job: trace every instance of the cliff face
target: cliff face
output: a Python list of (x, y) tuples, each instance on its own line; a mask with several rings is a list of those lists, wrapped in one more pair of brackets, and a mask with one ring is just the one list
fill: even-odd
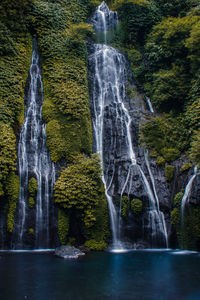
[[(117, 152), (107, 151), (104, 158), (104, 165), (108, 182), (113, 181), (111, 189), (114, 204), (121, 210), (121, 234), (124, 240), (133, 243), (143, 242), (155, 246), (164, 246), (163, 237), (159, 236), (153, 240), (150, 224), (149, 213), (152, 203), (149, 199), (148, 187), (144, 185), (144, 178), (148, 181), (154, 200), (159, 199), (159, 207), (165, 218), (169, 241), (169, 246), (196, 249), (200, 247), (199, 197), (200, 179), (198, 174), (194, 177), (184, 212), (184, 227), (182, 223), (180, 209), (185, 189), (194, 173), (193, 167), (199, 163), (199, 65), (198, 32), (199, 10), (194, 1), (177, 1), (171, 9), (171, 1), (150, 1), (128, 1), (118, 0), (108, 4), (118, 12), (120, 22), (116, 31), (110, 33), (112, 46), (121, 50), (126, 59), (124, 63), (127, 74), (124, 104), (132, 121), (130, 129), (131, 138), (138, 166), (143, 172), (145, 177), (136, 168), (132, 168), (131, 175), (132, 184), (124, 188), (130, 163), (130, 159), (123, 147), (123, 136), (120, 132), (120, 128), (116, 129), (115, 136), (110, 134), (110, 129), (115, 127), (114, 110), (105, 110), (105, 124), (104, 145), (105, 149), (111, 149), (111, 140), (115, 138)], [(24, 102), (30, 81), (28, 74), (31, 62), (32, 44), (32, 37), (37, 38), (42, 70), (42, 77), (44, 88), (44, 100), (42, 108), (43, 120), (46, 124), (46, 144), (56, 171), (54, 211), (51, 215), (51, 230), (49, 245), (53, 247), (59, 243), (84, 244), (93, 249), (102, 249), (110, 239), (108, 214), (103, 185), (99, 178), (101, 173), (99, 159), (91, 153), (96, 151), (94, 131), (92, 140), (92, 122), (94, 111), (92, 104), (94, 61), (90, 58), (94, 52), (91, 26), (85, 23), (92, 14), (96, 6), (100, 4), (85, 0), (71, 1), (60, 0), (54, 1), (35, 0), (19, 1), (16, 5), (3, 0), (0, 5), (2, 12), (0, 38), (0, 126), (1, 130), (0, 145), (0, 196), (1, 200), (0, 209), (0, 248), (12, 248), (13, 228), (16, 221), (20, 186), (17, 153), (20, 130), (24, 120)], [(34, 248), (36, 237), (34, 222), (28, 222), (26, 243)], [(37, 197), (30, 185), (27, 198), (33, 198), (29, 218), (34, 219), (36, 210), (34, 204)], [(149, 96), (156, 112), (151, 113), (147, 101)], [(115, 160), (115, 173), (109, 168), (110, 162)], [(88, 41), (88, 48), (86, 44), (86, 36)]]

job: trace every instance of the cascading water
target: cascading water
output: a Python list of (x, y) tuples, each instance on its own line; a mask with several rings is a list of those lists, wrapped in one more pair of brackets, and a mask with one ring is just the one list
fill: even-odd
[(158, 236), (161, 232), (165, 240), (166, 246), (168, 249), (168, 237), (165, 220), (164, 215), (162, 211), (160, 211), (159, 202), (156, 189), (155, 184), (154, 178), (152, 173), (151, 170), (148, 158), (148, 153), (146, 150), (145, 155), (145, 160), (148, 171), (150, 178), (153, 191), (153, 194), (150, 189), (150, 191), (148, 194), (150, 195), (149, 200), (150, 198), (150, 208), (149, 217), (150, 223), (152, 230), (152, 237), (154, 238)]
[(185, 207), (187, 203), (188, 201), (189, 203), (190, 192), (191, 194), (192, 185), (194, 180), (197, 175), (197, 166), (195, 166), (194, 169), (194, 173), (188, 182), (186, 186), (185, 191), (183, 197), (181, 201), (181, 222), (183, 227), (184, 223), (184, 215)]
[[(49, 248), (50, 222), (50, 204), (53, 194), (53, 185), (55, 181), (55, 170), (54, 165), (51, 161), (49, 154), (46, 147), (46, 127), (42, 119), (43, 87), (41, 73), (41, 69), (39, 63), (39, 55), (36, 40), (33, 40), (33, 45), (32, 60), (29, 74), (30, 78), (30, 82), (26, 101), (26, 109), (24, 119), (24, 123), (21, 128), (18, 146), (18, 157), (20, 184), (20, 192), (13, 237), (13, 248), (22, 248), (29, 247), (27, 240), (30, 233), (30, 227), (34, 227), (34, 232), (35, 236), (34, 243), (30, 247), (39, 248)], [(34, 216), (31, 208), (29, 208), (28, 202), (29, 194), (28, 185), (31, 178), (36, 179), (38, 188), (35, 201)]]
[[(127, 64), (124, 55), (114, 48), (105, 44), (107, 40), (107, 33), (118, 21), (116, 12), (110, 11), (104, 1), (98, 8), (91, 20), (94, 26), (96, 32), (103, 32), (104, 44), (93, 44), (93, 52), (89, 57), (89, 63), (93, 66), (92, 70), (93, 84), (92, 104), (93, 126), (95, 141), (95, 151), (99, 153), (101, 160), (103, 171), (102, 178), (105, 188), (110, 216), (113, 242), (112, 247), (114, 250), (123, 248), (121, 233), (121, 201), (124, 193), (128, 194), (133, 184), (133, 173), (137, 173), (140, 176), (147, 194), (150, 199), (150, 216), (152, 216), (153, 234), (159, 231), (164, 236), (167, 246), (166, 228), (163, 214), (159, 211), (158, 198), (152, 192), (147, 179), (141, 168), (137, 163), (133, 145), (131, 132), (132, 128), (132, 121), (125, 103), (126, 99), (125, 89), (127, 82)], [(116, 189), (120, 190), (120, 206), (118, 209), (114, 202), (113, 195)], [(151, 182), (155, 186), (154, 181)]]
[(147, 97), (145, 98), (149, 109), (151, 113), (154, 113), (154, 110), (151, 102), (149, 97)]

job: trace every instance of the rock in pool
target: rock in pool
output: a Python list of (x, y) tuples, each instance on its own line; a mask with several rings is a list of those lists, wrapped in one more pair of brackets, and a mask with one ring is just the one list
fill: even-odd
[(73, 246), (61, 246), (55, 249), (55, 255), (62, 258), (67, 259), (77, 259), (81, 256), (85, 255), (86, 254)]

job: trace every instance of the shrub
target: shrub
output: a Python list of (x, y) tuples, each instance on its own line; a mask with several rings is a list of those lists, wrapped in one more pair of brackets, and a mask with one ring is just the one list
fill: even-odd
[(181, 207), (181, 203), (184, 193), (183, 192), (179, 192), (175, 195), (174, 200), (174, 205), (175, 207), (180, 208)]
[(94, 216), (94, 209), (96, 205), (97, 207), (99, 197), (102, 193), (101, 187), (102, 183), (100, 177), (101, 172), (100, 167), (99, 159), (96, 155), (92, 155), (90, 159), (80, 155), (75, 159), (74, 164), (70, 164), (66, 169), (62, 171), (61, 175), (57, 181), (55, 185), (55, 202), (60, 204), (64, 208), (69, 210), (75, 210), (86, 227), (91, 227), (96, 220)]
[(159, 156), (156, 161), (156, 164), (160, 165), (164, 165), (165, 163), (165, 159), (161, 156)]
[(181, 166), (180, 171), (180, 173), (187, 171), (192, 167), (192, 163), (188, 162), (190, 163), (185, 163)]
[(129, 200), (128, 196), (122, 196), (121, 203), (121, 215), (123, 218), (127, 218), (128, 216), (129, 204)]
[(20, 181), (18, 176), (13, 173), (11, 173), (7, 181), (6, 188), (6, 192), (8, 199), (9, 206), (8, 210), (7, 221), (7, 229), (10, 234), (13, 230), (15, 214), (17, 204), (19, 197), (20, 185)]
[(131, 208), (134, 213), (138, 215), (142, 213), (143, 206), (143, 202), (139, 199), (136, 198), (132, 200), (131, 203)]
[(93, 239), (92, 239), (90, 240), (89, 240), (85, 242), (85, 246), (92, 250), (96, 251), (100, 251), (106, 249), (107, 247), (107, 245), (105, 241), (97, 241)]
[(69, 218), (67, 214), (65, 213), (63, 209), (59, 209), (58, 212), (58, 233), (60, 240), (61, 245), (65, 245), (67, 240), (67, 237), (69, 229)]
[(163, 148), (161, 151), (161, 152), (163, 156), (166, 161), (174, 161), (176, 159), (180, 156), (180, 151), (178, 149), (172, 148)]
[(171, 182), (174, 176), (174, 166), (170, 165), (166, 165), (165, 168), (165, 176), (168, 182), (169, 181), (170, 183), (170, 180)]

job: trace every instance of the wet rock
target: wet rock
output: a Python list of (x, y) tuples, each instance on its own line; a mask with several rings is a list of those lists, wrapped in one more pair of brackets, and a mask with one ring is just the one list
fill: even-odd
[(67, 259), (77, 259), (82, 256), (86, 254), (85, 253), (78, 249), (73, 246), (69, 246), (65, 245), (67, 246), (61, 246), (55, 249), (55, 255), (62, 258)]
[(150, 246), (147, 242), (143, 241), (139, 241), (135, 243), (134, 244), (134, 248), (137, 249), (143, 249), (151, 247)]

